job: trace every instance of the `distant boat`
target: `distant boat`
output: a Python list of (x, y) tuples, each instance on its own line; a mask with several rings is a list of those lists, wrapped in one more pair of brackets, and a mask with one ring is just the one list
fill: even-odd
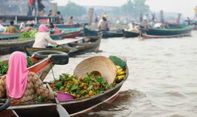
[(9, 54), (15, 51), (25, 51), (25, 48), (28, 47), (32, 47), (33, 43), (34, 43), (34, 39), (11, 39), (9, 40), (0, 40), (0, 55), (2, 55)]
[(131, 37), (137, 37), (141, 34), (138, 32), (130, 31), (124, 30), (124, 35), (123, 33), (124, 37), (128, 38)]
[(18, 38), (20, 35), (20, 33), (0, 33), (0, 40), (3, 40), (14, 39)]
[(190, 36), (191, 34), (192, 29), (193, 31), (193, 26), (185, 25), (178, 25), (170, 24), (168, 27), (164, 28), (154, 28), (142, 29), (142, 37), (145, 38), (164, 38), (177, 37)]
[(119, 37), (123, 37), (123, 30), (118, 29), (118, 30), (103, 31), (92, 30), (87, 28), (84, 28), (83, 32), (84, 30), (84, 36), (96, 36), (101, 34), (102, 36), (102, 38), (106, 38)]
[(80, 34), (81, 30), (77, 30), (79, 31), (64, 32), (59, 33), (55, 34), (52, 34), (50, 35), (53, 40), (61, 40), (67, 38), (74, 38), (78, 36)]
[(62, 42), (62, 43), (61, 47), (47, 48), (36, 48), (28, 47), (27, 46), (26, 51), (28, 55), (32, 55), (35, 52), (39, 51), (46, 50), (50, 52), (51, 51), (61, 51), (65, 52), (69, 54), (69, 56), (73, 56), (88, 52), (96, 51), (98, 50), (100, 45), (101, 39), (100, 37), (85, 37), (81, 39), (63, 40), (66, 42)]

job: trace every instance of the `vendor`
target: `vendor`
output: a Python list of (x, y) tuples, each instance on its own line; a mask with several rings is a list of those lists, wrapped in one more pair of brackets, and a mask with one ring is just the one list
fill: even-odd
[(48, 31), (48, 27), (46, 25), (42, 24), (39, 26), (38, 32), (35, 34), (35, 41), (33, 45), (34, 48), (47, 48), (49, 43), (55, 45), (60, 45), (58, 43), (51, 39), (50, 35)]
[(101, 31), (109, 31), (109, 24), (106, 17), (104, 15), (100, 21), (99, 21), (98, 25), (98, 29)]
[(9, 61), (9, 67), (6, 75), (2, 76), (0, 79), (0, 98), (4, 98), (7, 97), (11, 98), (11, 103), (12, 105), (27, 104), (35, 100), (37, 96), (42, 96), (45, 100), (49, 100), (54, 99), (54, 93), (49, 91), (50, 90), (45, 87), (44, 87), (42, 82), (35, 73), (29, 71), (27, 67), (27, 63), (26, 56), (23, 52), (18, 51), (14, 51), (10, 56)]
[(17, 33), (18, 31), (14, 25), (14, 21), (10, 21), (10, 25), (6, 28), (6, 32), (9, 33)]

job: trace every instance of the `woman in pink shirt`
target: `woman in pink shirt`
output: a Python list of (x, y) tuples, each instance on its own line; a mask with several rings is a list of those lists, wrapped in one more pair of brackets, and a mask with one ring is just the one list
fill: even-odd
[(47, 48), (49, 43), (53, 45), (60, 45), (58, 43), (51, 39), (50, 34), (48, 31), (48, 27), (46, 25), (42, 24), (39, 26), (38, 32), (35, 34), (35, 41), (33, 45), (34, 48)]

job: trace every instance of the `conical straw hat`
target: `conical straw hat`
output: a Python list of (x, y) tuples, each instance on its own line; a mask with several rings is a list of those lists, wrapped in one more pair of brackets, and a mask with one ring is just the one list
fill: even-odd
[(93, 56), (95, 57), (91, 57), (84, 60), (77, 65), (74, 71), (74, 75), (78, 76), (76, 77), (81, 77), (83, 78), (87, 73), (91, 73), (97, 71), (95, 72), (99, 72), (104, 79), (110, 84), (115, 80), (116, 74), (116, 68), (114, 64), (109, 58), (102, 56)]

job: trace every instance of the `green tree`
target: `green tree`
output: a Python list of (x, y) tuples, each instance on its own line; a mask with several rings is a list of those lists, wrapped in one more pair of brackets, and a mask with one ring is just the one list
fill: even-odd
[(59, 6), (58, 8), (63, 16), (72, 16), (79, 17), (85, 14), (86, 14), (86, 9), (83, 7), (74, 3), (69, 1), (66, 6), (60, 6), (62, 7)]
[(144, 4), (146, 3), (146, 0), (128, 0), (127, 3), (126, 3), (120, 7), (115, 9), (114, 8), (113, 14), (119, 15), (123, 16), (123, 15), (127, 17), (128, 18), (133, 17), (131, 18), (139, 19), (140, 15), (144, 14), (148, 14), (150, 10), (148, 5)]
[(146, 0), (133, 0), (134, 9), (133, 13), (134, 11), (134, 15), (135, 17), (139, 17), (141, 13), (142, 14), (146, 14), (149, 13), (150, 10), (148, 5), (145, 4)]

